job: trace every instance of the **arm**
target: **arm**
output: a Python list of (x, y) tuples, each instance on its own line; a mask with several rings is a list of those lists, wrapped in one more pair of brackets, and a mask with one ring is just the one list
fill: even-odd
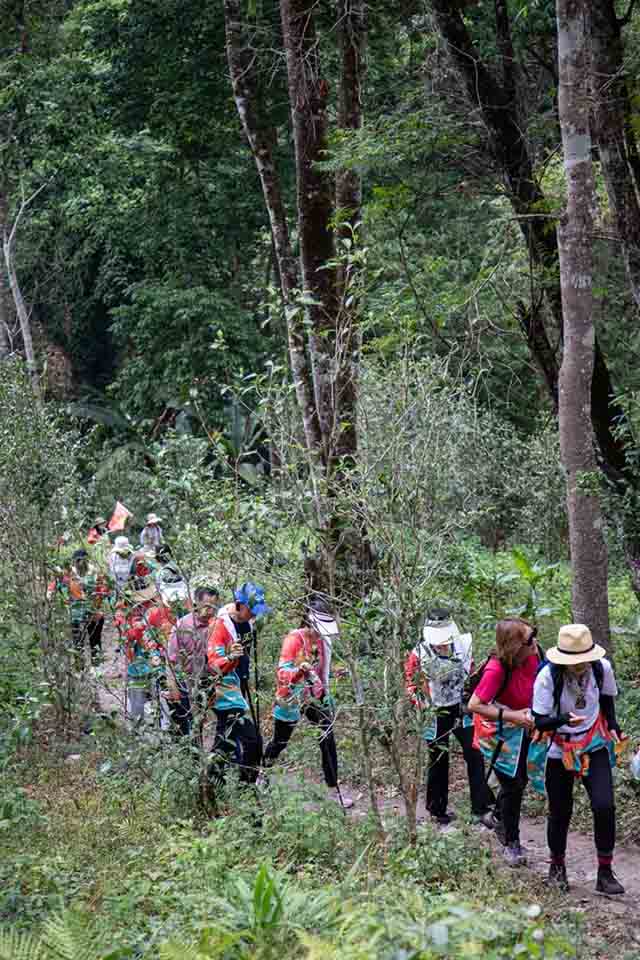
[(471, 697), (468, 704), (468, 708), (471, 713), (475, 713), (487, 719), (498, 721), (502, 712), (502, 721), (519, 726), (529, 728), (533, 728), (533, 720), (529, 709), (519, 710), (514, 710), (507, 708), (502, 708), (493, 703), (485, 703), (474, 693)]
[(536, 729), (541, 732), (550, 732), (555, 731), (561, 726), (570, 725), (571, 719), (573, 715), (569, 713), (564, 713), (557, 716), (550, 716), (550, 715), (534, 713), (533, 715)]
[(615, 697), (611, 695), (600, 694), (600, 706), (609, 730), (613, 734), (615, 734), (615, 739), (619, 738), (621, 734), (621, 729), (617, 721), (615, 705)]
[[(216, 620), (209, 636), (207, 652), (207, 657), (210, 671), (215, 675), (225, 675), (233, 671), (237, 668), (242, 651), (241, 645), (231, 644), (231, 639), (224, 624), (221, 620)], [(232, 653), (236, 646), (240, 646), (240, 653)]]
[(427, 685), (424, 681), (420, 661), (418, 656), (414, 650), (407, 658), (404, 665), (405, 687), (408, 696), (411, 702), (419, 709), (424, 709), (428, 701), (428, 694)]

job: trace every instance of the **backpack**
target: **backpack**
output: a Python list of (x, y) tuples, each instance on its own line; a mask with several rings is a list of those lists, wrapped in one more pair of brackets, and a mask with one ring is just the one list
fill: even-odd
[(512, 673), (512, 669), (505, 664), (495, 653), (490, 653), (478, 669), (469, 675), (465, 683), (463, 694), (465, 704), (467, 704), (480, 682), (487, 666), (491, 660), (498, 660), (502, 666), (503, 672), (503, 679), (499, 689), (495, 695), (494, 700), (498, 700), (510, 682)]

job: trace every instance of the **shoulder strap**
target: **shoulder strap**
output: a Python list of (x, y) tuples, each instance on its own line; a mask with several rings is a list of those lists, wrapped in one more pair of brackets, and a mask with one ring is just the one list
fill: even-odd
[(592, 663), (592, 668), (594, 676), (600, 694), (602, 691), (604, 679), (604, 669), (601, 661), (597, 660)]
[(560, 703), (564, 685), (564, 670), (556, 664), (549, 663), (549, 667), (551, 674), (553, 685), (553, 704), (556, 715), (560, 715)]

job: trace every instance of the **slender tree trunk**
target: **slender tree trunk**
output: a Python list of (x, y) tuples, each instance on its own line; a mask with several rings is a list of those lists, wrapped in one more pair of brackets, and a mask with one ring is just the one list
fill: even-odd
[[(337, 426), (336, 455), (344, 465), (355, 460), (357, 453), (357, 409), (358, 379), (361, 345), (361, 333), (359, 323), (359, 267), (354, 256), (360, 239), (361, 227), (362, 185), (358, 170), (345, 169), (338, 172), (336, 180), (336, 215), (338, 234), (342, 244), (340, 252), (342, 257), (337, 283), (341, 301), (337, 327), (337, 396), (340, 415)], [(363, 120), (362, 107), (366, 44), (366, 13), (364, 0), (338, 0), (338, 25), (340, 44), (341, 72), (339, 108), (339, 125), (342, 130), (354, 132), (361, 129)]]
[[(0, 361), (11, 353), (10, 319), (11, 315), (10, 302), (10, 293), (6, 268), (4, 262), (0, 271)], [(7, 205), (5, 191), (0, 187), (0, 236), (4, 237), (7, 224)]]
[[(282, 195), (279, 175), (273, 159), (273, 137), (271, 129), (263, 124), (258, 101), (258, 87), (254, 64), (255, 54), (251, 47), (242, 13), (240, 0), (224, 0), (227, 57), (237, 111), (254, 158), (270, 223), (274, 251), (286, 319), (289, 357), (298, 406), (302, 417), (306, 443), (314, 476), (322, 447), (321, 437), (310, 366), (308, 361), (302, 312), (295, 300), (299, 283), (297, 260), (292, 250), (289, 226)], [(320, 512), (316, 493), (316, 511)]]
[(560, 375), (559, 408), (561, 452), (567, 479), (567, 500), (573, 580), (572, 601), (574, 619), (589, 626), (597, 642), (609, 647), (607, 555), (598, 490), (599, 484), (590, 411), (590, 386), (593, 374), (595, 337), (592, 314), (593, 300), (593, 253), (592, 248), (594, 187), (588, 105), (589, 71), (588, 0), (556, 0), (558, 35), (559, 91), (559, 110), (567, 188), (567, 209), (561, 220), (558, 234), (564, 326), (564, 354)]
[(7, 222), (7, 214), (6, 201), (3, 196), (2, 201), (4, 205), (3, 248), (4, 263), (19, 325), (22, 338), (27, 367), (34, 395), (39, 403), (42, 399), (42, 394), (32, 335), (30, 313), (24, 300), (17, 275), (14, 256), (15, 252), (15, 239), (19, 221), (27, 203), (23, 204), (11, 228)]

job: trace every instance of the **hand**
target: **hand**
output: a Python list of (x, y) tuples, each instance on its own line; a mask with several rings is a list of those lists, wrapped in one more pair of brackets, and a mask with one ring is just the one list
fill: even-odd
[(529, 709), (525, 709), (521, 710), (511, 711), (507, 721), (526, 729), (533, 729), (534, 725), (534, 721), (531, 713)]
[(610, 735), (612, 739), (615, 743), (620, 743), (624, 738), (618, 731), (614, 730), (610, 730)]
[(575, 713), (570, 713), (569, 716), (568, 725), (572, 727), (578, 726), (586, 721), (586, 717), (574, 714)]
[(309, 673), (312, 669), (311, 665), (306, 661), (303, 661), (299, 666), (299, 670), (304, 673)]
[(169, 688), (165, 693), (165, 699), (169, 701), (179, 701), (181, 698), (179, 690), (175, 688)]
[(244, 651), (243, 644), (238, 641), (232, 643), (228, 654), (230, 658), (234, 659), (239, 658), (243, 655)]

